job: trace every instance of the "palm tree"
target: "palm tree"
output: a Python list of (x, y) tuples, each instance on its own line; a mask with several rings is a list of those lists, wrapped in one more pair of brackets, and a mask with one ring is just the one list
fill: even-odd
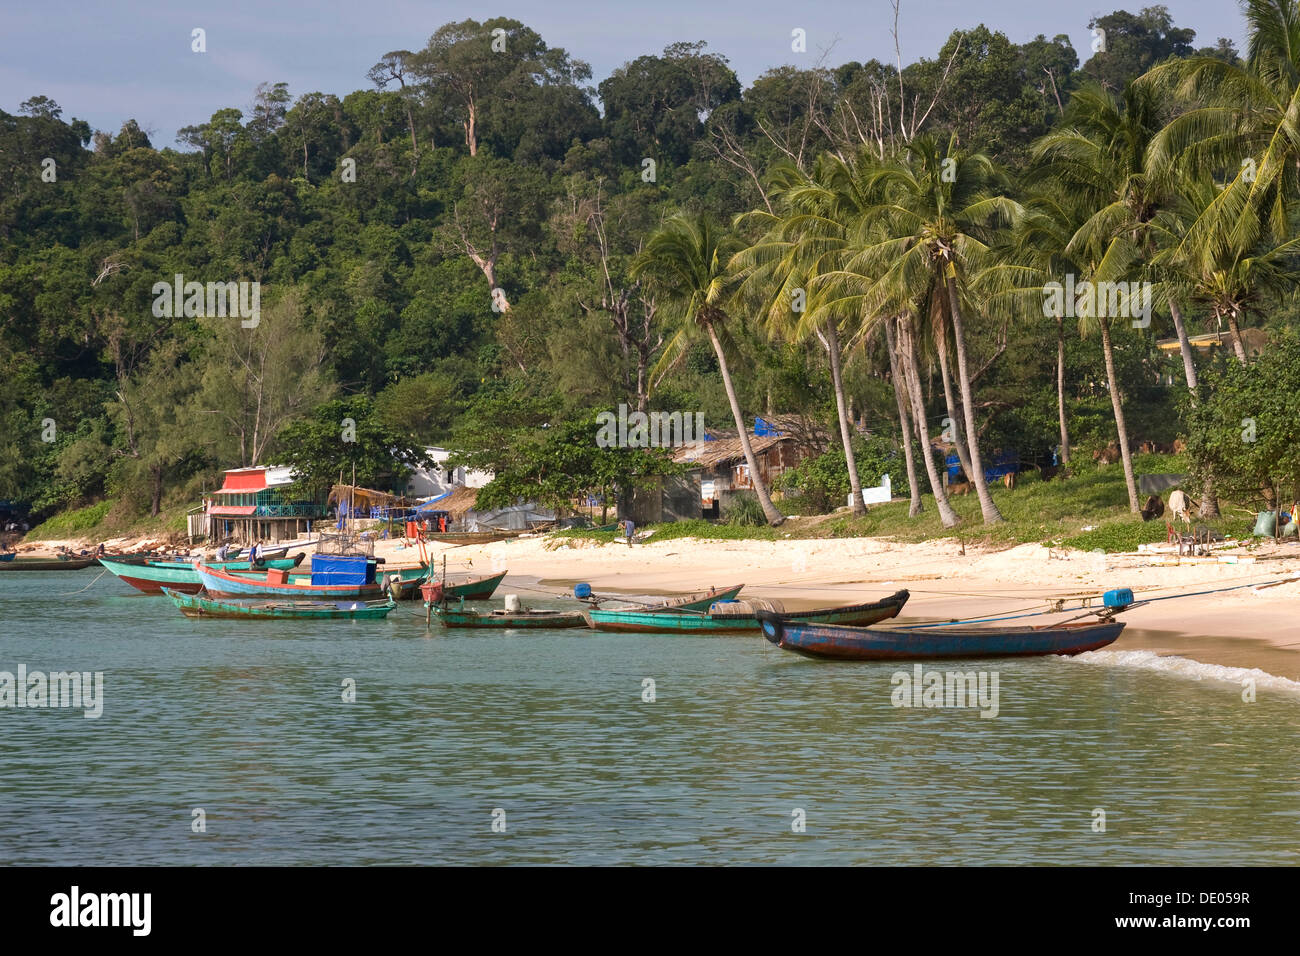
[(841, 174), (843, 164), (832, 156), (819, 157), (810, 176), (789, 165), (777, 166), (769, 176), (772, 183), (769, 198), (780, 212), (756, 211), (737, 217), (737, 227), (758, 224), (767, 232), (754, 244), (736, 254), (729, 265), (741, 280), (736, 293), (738, 299), (755, 301), (764, 313), (769, 334), (800, 342), (815, 334), (827, 350), (837, 409), (837, 418), (848, 471), (852, 509), (855, 516), (866, 513), (852, 440), (852, 430), (842, 372), (841, 318), (827, 315), (815, 322), (807, 321), (810, 280), (824, 269), (832, 266), (845, 244), (844, 205), (852, 202), (852, 195), (842, 192), (852, 181)]
[(1177, 60), (1153, 69), (1138, 82), (1151, 90), (1171, 90), (1191, 107), (1172, 120), (1151, 142), (1150, 163), (1161, 170), (1181, 161), (1194, 172), (1218, 176), (1228, 175), (1248, 187), (1248, 201), (1276, 241), (1285, 241), (1290, 231), (1288, 211), (1300, 194), (1300, 4), (1295, 0), (1244, 0), (1248, 40), (1244, 65), (1203, 56)]
[[(855, 270), (878, 277), (870, 300), (876, 311), (908, 312), (913, 318), (942, 315), (950, 322), (962, 408), (953, 423), (964, 427), (969, 465), (967, 473), (976, 490), (986, 524), (1004, 520), (988, 490), (978, 446), (967, 344), (966, 282), (988, 260), (989, 244), (1000, 225), (1013, 221), (1021, 207), (1001, 194), (1002, 176), (994, 162), (983, 154), (958, 151), (954, 138), (943, 151), (932, 137), (917, 137), (897, 159), (877, 165), (868, 176), (865, 192), (876, 200), (862, 217), (872, 230)], [(948, 346), (946, 330), (941, 330), (935, 341), (944, 363)]]
[(834, 168), (838, 181), (835, 192), (848, 200), (837, 206), (836, 218), (848, 227), (844, 238), (836, 237), (833, 269), (830, 257), (810, 280), (810, 308), (805, 321), (818, 324), (830, 316), (856, 316), (855, 342), (862, 342), (884, 328), (889, 353), (912, 498), (908, 513), (914, 516), (922, 512), (919, 487), (911, 445), (913, 432), (920, 443), (922, 456), (941, 521), (945, 527), (953, 527), (961, 520), (952, 508), (934, 463), (921, 388), (916, 344), (919, 339), (913, 303), (902, 303), (892, 312), (880, 308), (885, 298), (878, 293), (877, 265), (867, 253), (881, 242), (884, 219), (876, 211), (878, 203), (870, 185), (879, 165), (874, 155), (864, 148), (852, 161), (844, 161)]
[(729, 318), (722, 304), (728, 299), (727, 261), (738, 249), (739, 241), (725, 235), (707, 218), (681, 215), (668, 220), (651, 236), (631, 267), (632, 279), (645, 278), (659, 289), (669, 313), (676, 309), (682, 327), (669, 345), (668, 355), (680, 355), (691, 331), (697, 327), (705, 332), (715, 353), (755, 492), (768, 522), (775, 527), (786, 519), (774, 506), (760, 474), (719, 334)]
[(1225, 318), (1232, 334), (1236, 357), (1243, 366), (1249, 363), (1241, 336), (1240, 318), (1250, 313), (1261, 313), (1263, 304), (1276, 301), (1295, 287), (1295, 265), (1300, 237), (1274, 242), (1250, 200), (1250, 184), (1237, 179), (1222, 189), (1206, 177), (1188, 178), (1182, 183), (1168, 213), (1157, 216), (1154, 225), (1166, 240), (1165, 247), (1154, 259), (1155, 270), (1181, 296), (1206, 306), (1221, 330)]
[[(1131, 82), (1118, 100), (1100, 86), (1089, 86), (1073, 93), (1063, 127), (1041, 138), (1034, 146), (1035, 176), (1048, 192), (1081, 203), (1087, 219), (1074, 231), (1064, 251), (1079, 266), (1079, 282), (1124, 282), (1142, 277), (1141, 260), (1155, 253), (1150, 224), (1170, 190), (1170, 174), (1155, 167), (1151, 158), (1155, 138), (1160, 132), (1158, 100), (1150, 87)], [(1097, 313), (1079, 316), (1085, 327), (1094, 320), (1100, 332), (1131, 511), (1140, 511), (1121, 397), (1115, 380), (1111, 317)], [(1171, 298), (1171, 311), (1182, 342), (1187, 341), (1180, 312)], [(1185, 363), (1190, 360), (1190, 345), (1186, 345)]]
[[(1079, 204), (1044, 189), (1032, 195), (1024, 204), (1022, 213), (1007, 234), (992, 263), (976, 277), (975, 287), (983, 296), (990, 310), (999, 312), (1009, 319), (1023, 315), (1037, 316), (1042, 310), (1045, 287), (1068, 273), (1078, 274), (1082, 269), (1065, 253), (1071, 238), (1086, 217), (1081, 215)], [(1064, 314), (1056, 314), (1056, 378), (1061, 466), (1069, 466), (1070, 446), (1065, 397), (1065, 355)]]

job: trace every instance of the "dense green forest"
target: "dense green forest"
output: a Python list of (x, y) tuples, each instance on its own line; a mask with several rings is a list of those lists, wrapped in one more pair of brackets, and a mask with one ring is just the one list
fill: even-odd
[[(1097, 17), (1101, 50), (1076, 51), (1064, 35), (1017, 44), (981, 25), (954, 31), (942, 48), (903, 67), (876, 61), (776, 66), (743, 88), (722, 52), (688, 40), (639, 57), (599, 80), (564, 48), (510, 18), (449, 23), (408, 50), (383, 52), (353, 93), (298, 92), (268, 77), (245, 108), (230, 106), (165, 138), (128, 120), (117, 132), (94, 131), (38, 91), (0, 121), (0, 496), (43, 515), (106, 498), (126, 517), (194, 501), (224, 467), (292, 461), (321, 479), (350, 459), (366, 484), (401, 481), (391, 448), (414, 462), (423, 443), (449, 444), (468, 462), (497, 471), (499, 499), (535, 491), (547, 502), (632, 482), (660, 467), (654, 454), (595, 453), (593, 416), (618, 406), (703, 412), (709, 427), (735, 430), (735, 415), (800, 414), (853, 441), (848, 457), (840, 440), (803, 477), (829, 501), (893, 468), (900, 488), (928, 485), (921, 438), (950, 434), (984, 502), (982, 471), (997, 448), (1015, 448), (1023, 461), (1046, 465), (1063, 438), (1077, 461), (1115, 441), (1169, 443), (1187, 436), (1206, 484), (1236, 468), (1233, 449), (1188, 427), (1250, 416), (1206, 411), (1213, 387), (1248, 391), (1227, 348), (1191, 382), (1181, 354), (1155, 345), (1176, 332), (1170, 302), (1189, 334), (1248, 325), (1283, 330), (1293, 317), (1299, 27), (1293, 0), (1249, 3), (1252, 49), (1238, 53), (1226, 39), (1204, 47), (1161, 6)], [(1149, 326), (1080, 316), (1044, 318), (1042, 288), (1064, 275), (1153, 284)], [(259, 282), (257, 322), (160, 308), (156, 284)], [(1242, 495), (1280, 478), (1275, 454), (1237, 482)], [(351, 446), (331, 447), (345, 419), (359, 423)]]

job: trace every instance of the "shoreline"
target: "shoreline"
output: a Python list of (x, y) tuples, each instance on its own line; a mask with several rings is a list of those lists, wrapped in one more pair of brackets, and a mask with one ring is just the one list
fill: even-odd
[[(538, 535), (474, 545), (426, 544), (426, 551), (440, 567), (445, 555), (449, 577), (509, 570), (498, 597), (517, 588), (523, 601), (571, 597), (573, 583), (586, 582), (597, 592), (650, 596), (693, 592), (744, 583), (742, 595), (779, 600), (792, 609), (855, 603), (906, 588), (913, 594), (899, 621), (910, 623), (1011, 615), (1045, 610), (1052, 599), (1065, 598), (1077, 609), (1080, 597), (1119, 587), (1132, 588), (1138, 601), (1188, 594), (1135, 607), (1121, 616), (1128, 625), (1114, 650), (1147, 650), (1225, 667), (1256, 668), (1289, 680), (1300, 680), (1300, 579), (1256, 591), (1251, 585), (1300, 575), (1300, 545), (1282, 545), (1232, 551), (1243, 563), (1153, 564), (1154, 554), (1101, 554), (1051, 549), (1035, 544), (993, 549), (942, 539), (913, 543), (874, 538), (766, 540), (686, 538), (632, 545)], [(376, 541), (375, 554), (392, 566), (421, 564), (420, 551), (397, 540)], [(1027, 618), (1023, 623), (1051, 623), (1080, 611)], [(83, 547), (70, 542), (42, 542), (40, 549), (52, 551), (62, 544)]]

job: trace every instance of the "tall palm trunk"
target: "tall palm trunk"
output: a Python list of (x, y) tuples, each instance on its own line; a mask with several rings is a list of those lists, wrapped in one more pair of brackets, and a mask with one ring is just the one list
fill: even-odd
[(834, 321), (828, 321), (826, 328), (826, 342), (829, 353), (832, 382), (836, 400), (838, 418), (849, 478), (853, 515), (864, 515), (867, 510), (863, 501), (861, 484), (854, 454), (848, 408), (842, 380), (840, 346), (837, 329)]
[[(1186, 381), (1191, 397), (1191, 401), (1195, 404), (1198, 400), (1198, 389), (1199, 383), (1192, 350), (1182, 313), (1176, 302), (1171, 297), (1168, 302), (1179, 343), (1183, 362)], [(1218, 517), (1220, 512), (1212, 476), (1207, 476), (1203, 483), (1199, 515), (1204, 518)]]
[(955, 274), (950, 273), (947, 277), (947, 285), (958, 365), (958, 374), (965, 416), (968, 451), (971, 459), (972, 471), (969, 475), (979, 497), (983, 517), (986, 524), (1005, 521), (993, 500), (984, 477), (978, 443), (978, 434), (974, 420), (974, 408), (969, 376), (963, 318), (960, 306)]
[(964, 428), (960, 425), (961, 417), (953, 397), (945, 330), (941, 324), (936, 324), (935, 345), (938, 357), (945, 402), (954, 447), (964, 474), (969, 478), (972, 468), (964, 437)]
[(1168, 301), (1171, 316), (1179, 343), (1180, 350), (1183, 362), (1187, 387), (1193, 392), (1193, 401), (1198, 387), (1198, 377), (1194, 362), (1190, 341), (1186, 331), (1186, 325), (1180, 309), (1175, 301), (1171, 297)]
[(779, 525), (786, 519), (773, 505), (761, 476), (738, 401), (723, 348), (712, 323), (707, 321), (704, 324), (715, 352), (726, 392), (737, 427), (742, 448), (749, 470), (753, 486), (768, 523), (773, 526)]
[(1140, 511), (1126, 424), (1114, 368), (1114, 360), (1109, 319), (1105, 317), (1099, 317), (1107, 378), (1109, 391), (1115, 415), (1123, 467), (1131, 512), (1136, 513)]
[(898, 413), (910, 494), (909, 517), (914, 517), (923, 512), (923, 506), (912, 446), (911, 425), (904, 396), (906, 381), (899, 362), (894, 331), (894, 317), (890, 316), (884, 322), (891, 367), (891, 375)]
[(915, 340), (911, 327), (911, 318), (901, 320), (899, 326), (902, 356), (908, 391), (911, 399), (915, 429), (920, 442), (920, 451), (942, 523), (946, 528), (954, 527), (960, 520), (959, 516), (953, 511), (935, 465), (926, 424), (925, 410), (920, 387), (920, 372), (916, 357)]
[(1248, 359), (1241, 336), (1241, 331), (1238, 320), (1238, 315), (1235, 309), (1226, 313), (1233, 339), (1235, 354), (1241, 365), (1245, 366), (1248, 365)]
[(1060, 432), (1061, 448), (1059, 459), (1061, 467), (1068, 467), (1070, 451), (1065, 405), (1064, 383), (1065, 377), (1065, 343), (1062, 316), (1057, 316), (1058, 333), (1057, 338), (1057, 376), (1058, 410)]

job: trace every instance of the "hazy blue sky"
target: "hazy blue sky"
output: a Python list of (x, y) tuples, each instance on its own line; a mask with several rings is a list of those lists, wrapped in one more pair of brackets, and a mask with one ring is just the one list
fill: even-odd
[[(592, 64), (595, 83), (625, 61), (681, 40), (706, 40), (711, 50), (724, 54), (745, 84), (768, 68), (787, 63), (810, 65), (833, 43), (827, 63), (893, 58), (888, 0), (663, 0), (443, 2), (408, 0), (237, 0), (44, 0), (19, 6), (18, 0), (0, 0), (0, 108), (13, 113), (29, 95), (46, 94), (63, 106), (65, 120), (75, 116), (114, 133), (126, 118), (136, 118), (158, 146), (172, 145), (178, 127), (206, 121), (215, 110), (232, 105), (247, 112), (255, 86), (262, 81), (287, 81), (294, 96), (315, 90), (341, 95), (369, 86), (365, 73), (389, 49), (419, 49), (444, 22), (509, 15), (536, 29), (546, 42)], [(1083, 61), (1090, 55), (1089, 18), (1123, 8), (1135, 12), (1151, 0), (1079, 4), (1032, 0), (903, 0), (901, 27), (904, 62), (935, 55), (952, 29), (983, 23), (1020, 43), (1042, 34), (1068, 33)], [(1210, 45), (1222, 35), (1244, 47), (1243, 17), (1235, 0), (1168, 0), (1175, 25), (1197, 30), (1197, 45)], [(796, 26), (807, 31), (808, 54), (792, 54), (789, 35)], [(195, 26), (207, 30), (207, 54), (191, 53), (190, 32)]]

